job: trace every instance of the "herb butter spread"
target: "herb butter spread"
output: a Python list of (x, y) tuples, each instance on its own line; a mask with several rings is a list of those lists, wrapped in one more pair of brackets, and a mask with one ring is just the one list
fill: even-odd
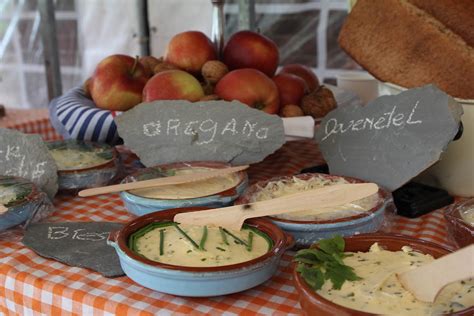
[(0, 204), (6, 205), (11, 202), (16, 200), (17, 198), (17, 191), (15, 186), (6, 186), (0, 185)]
[(59, 148), (57, 149), (50, 149), (50, 152), (54, 159), (58, 167), (58, 170), (69, 170), (89, 168), (101, 165), (111, 160), (110, 158), (98, 155), (98, 152), (92, 151), (86, 151), (74, 149), (66, 148), (68, 149)]
[(0, 176), (0, 203), (8, 207), (13, 205), (19, 203), (23, 202), (31, 193), (33, 189), (33, 185), (25, 180), (21, 179), (17, 179), (7, 176)]
[(472, 226), (474, 226), (474, 206), (471, 205), (471, 206), (461, 211), (460, 214), (463, 220), (467, 223)]
[[(363, 199), (335, 207), (326, 207), (322, 208), (316, 206), (310, 209), (303, 211), (277, 215), (275, 217), (292, 220), (310, 221), (317, 220), (330, 220), (353, 216), (364, 213), (376, 206), (379, 199), (378, 193)], [(304, 180), (294, 176), (290, 179), (269, 182), (254, 195), (250, 202), (262, 201), (276, 198), (295, 193), (325, 187), (323, 186), (350, 183), (342, 178), (335, 178), (329, 179), (319, 176), (315, 176), (307, 180)], [(315, 205), (318, 203), (315, 200)]]
[[(151, 188), (132, 190), (128, 191), (133, 194), (148, 198), (161, 199), (187, 199), (207, 196), (219, 193), (235, 187), (240, 181), (238, 174), (229, 174), (223, 176), (215, 177), (204, 180), (187, 183)], [(184, 175), (196, 173), (204, 173), (215, 169), (200, 167), (196, 167), (192, 168), (174, 169), (174, 175)]]
[(216, 227), (199, 226), (181, 227), (173, 223), (158, 223), (159, 225), (144, 228), (135, 233), (131, 238), (130, 243), (130, 248), (137, 253), (151, 260), (172, 265), (195, 267), (209, 267), (222, 266), (240, 263), (254, 259), (263, 255), (269, 251), (272, 245), (272, 241), (263, 233), (253, 228), (248, 227), (238, 231), (230, 231)]
[(381, 249), (377, 244), (373, 244), (369, 252), (358, 252), (344, 258), (344, 264), (353, 268), (355, 273), (362, 279), (355, 281), (345, 281), (340, 290), (332, 289), (332, 283), (326, 281), (322, 287), (317, 293), (337, 304), (353, 309), (376, 314), (391, 315), (440, 315), (465, 309), (474, 305), (474, 279), (453, 283), (444, 288), (433, 304), (422, 302), (414, 298), (412, 294), (404, 289), (396, 277), (396, 273), (420, 266), (434, 260), (432, 256), (419, 253), (408, 247), (403, 247), (401, 251), (392, 252)]

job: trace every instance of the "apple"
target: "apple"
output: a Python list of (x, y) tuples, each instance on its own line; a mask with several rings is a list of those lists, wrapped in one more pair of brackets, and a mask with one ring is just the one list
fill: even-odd
[(117, 111), (125, 111), (133, 107), (142, 101), (142, 91), (148, 79), (147, 73), (138, 60), (126, 55), (118, 55), (110, 55), (104, 59), (97, 65), (89, 85), (91, 97), (95, 103), (99, 108)]
[(281, 73), (276, 76), (272, 79), (275, 83), (279, 91), (280, 105), (283, 106), (290, 104), (299, 105), (305, 93), (306, 85), (305, 81), (299, 77), (288, 73)]
[(279, 73), (288, 73), (301, 77), (305, 82), (307, 86), (307, 88), (306, 92), (309, 93), (319, 88), (320, 84), (318, 78), (314, 72), (308, 67), (304, 65), (300, 64), (290, 64), (286, 65), (281, 69)]
[(200, 83), (196, 78), (187, 72), (180, 70), (167, 70), (154, 75), (146, 84), (143, 90), (143, 101), (148, 102), (156, 100), (187, 100), (192, 102), (199, 101), (205, 95)]
[(155, 71), (153, 71), (156, 66), (162, 62), (158, 58), (151, 56), (143, 56), (139, 58), (139, 62), (143, 65), (149, 77), (153, 76), (154, 72)]
[(222, 78), (217, 84), (214, 91), (221, 99), (228, 101), (237, 100), (249, 106), (263, 111), (270, 114), (276, 114), (279, 110), (279, 101), (278, 88), (272, 80), (259, 70), (248, 68), (232, 70)]
[(243, 68), (253, 68), (261, 71), (271, 78), (274, 75), (279, 63), (279, 53), (277, 45), (270, 39), (258, 33), (246, 30), (237, 32), (230, 37), (223, 50), (223, 61), (231, 70)]
[(194, 74), (199, 74), (204, 63), (208, 61), (217, 59), (217, 55), (215, 47), (208, 37), (204, 33), (197, 31), (187, 31), (178, 34), (173, 37), (168, 44), (166, 49), (164, 58), (165, 62), (171, 63), (179, 68)]

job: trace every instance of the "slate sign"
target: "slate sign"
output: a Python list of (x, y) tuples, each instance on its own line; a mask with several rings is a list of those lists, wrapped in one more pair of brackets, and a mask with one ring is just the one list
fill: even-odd
[(351, 106), (336, 108), (325, 117), (316, 133), (316, 140), (328, 165), (331, 174), (350, 176), (374, 182), (392, 191), (400, 187), (414, 177), (437, 161), (442, 153), (453, 139), (458, 131), (461, 116), (463, 112), (462, 107), (452, 98), (433, 85), (428, 85), (423, 87), (409, 90), (395, 96), (383, 96), (376, 99), (365, 106)]
[(26, 134), (10, 129), (0, 128), (0, 175), (16, 176), (28, 179), (34, 183), (52, 199), (57, 192), (58, 188), (57, 167), (55, 162), (49, 152), (45, 143), (39, 135)]
[(106, 241), (110, 232), (121, 228), (123, 224), (104, 222), (63, 222), (61, 223), (37, 223), (29, 225), (22, 240), (23, 244), (37, 253), (41, 256), (53, 259), (71, 266), (86, 268), (96, 271), (107, 277), (115, 277), (124, 275), (120, 265), (119, 259), (113, 247), (107, 245)]
[(285, 141), (283, 124), (281, 119), (276, 115), (270, 115), (258, 110), (249, 107), (239, 102), (216, 101), (200, 102), (191, 103), (186, 101), (156, 101), (149, 103), (143, 103), (115, 118), (119, 134), (124, 140), (125, 145), (137, 154), (144, 165), (149, 166), (165, 163), (185, 161), (224, 161), (235, 165), (255, 163), (262, 160), (282, 146)]

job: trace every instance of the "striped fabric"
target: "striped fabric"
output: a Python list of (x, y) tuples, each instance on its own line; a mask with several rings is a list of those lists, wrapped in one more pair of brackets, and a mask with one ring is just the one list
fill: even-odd
[(97, 108), (92, 100), (85, 96), (85, 91), (80, 87), (69, 90), (66, 94), (55, 99), (50, 103), (49, 107), (51, 123), (59, 134), (60, 134), (66, 139), (71, 139), (86, 140), (111, 144), (118, 144), (120, 140), (114, 120), (115, 116), (121, 113), (117, 111), (110, 111)]

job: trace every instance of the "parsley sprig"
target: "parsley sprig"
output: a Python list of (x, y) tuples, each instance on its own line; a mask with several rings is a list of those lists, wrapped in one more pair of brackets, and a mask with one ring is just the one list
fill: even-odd
[(296, 254), (294, 260), (298, 263), (297, 270), (309, 286), (315, 290), (321, 289), (326, 280), (331, 280), (333, 289), (340, 289), (345, 281), (353, 281), (362, 279), (356, 275), (352, 267), (345, 265), (343, 261), (344, 258), (351, 255), (344, 253), (345, 243), (343, 238), (339, 235), (332, 238), (320, 240), (319, 242), (308, 249), (299, 250)]

